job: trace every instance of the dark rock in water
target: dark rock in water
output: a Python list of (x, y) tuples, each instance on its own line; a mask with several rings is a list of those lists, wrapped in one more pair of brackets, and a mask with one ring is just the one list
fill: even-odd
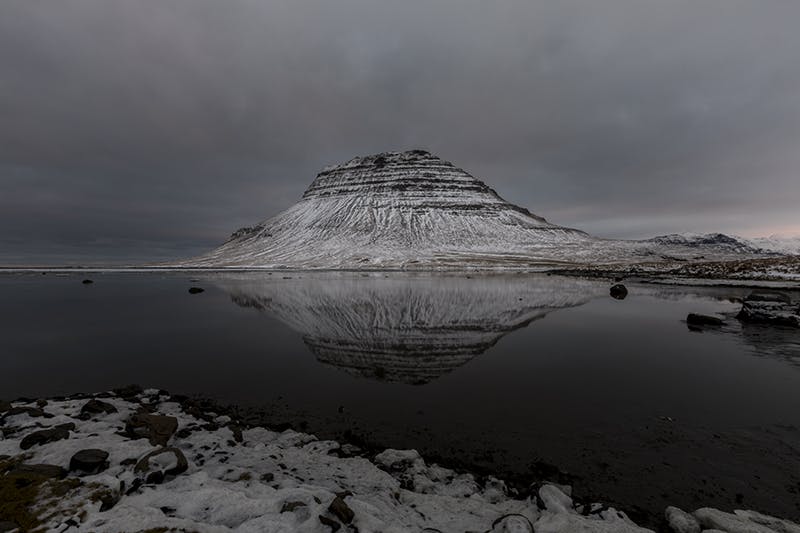
[(93, 280), (89, 279), (84, 279), (82, 282), (82, 284), (86, 285), (94, 283), (93, 282)]
[(782, 293), (770, 291), (755, 291), (745, 298), (741, 309), (737, 316), (738, 319), (744, 322), (760, 323), (794, 327), (800, 327), (800, 309), (795, 308), (789, 296)]
[(354, 517), (354, 513), (340, 496), (336, 496), (331, 503), (328, 508), (329, 511), (345, 524), (351, 523)]
[(50, 479), (63, 479), (67, 472), (61, 467), (56, 465), (42, 464), (19, 464), (12, 468), (7, 474), (25, 478), (34, 481), (40, 481)]
[(34, 446), (48, 443), (69, 438), (70, 433), (75, 427), (75, 423), (66, 423), (48, 429), (36, 431), (24, 437), (20, 443), (20, 448), (26, 450)]
[(103, 450), (97, 449), (86, 449), (78, 451), (71, 457), (69, 467), (70, 471), (78, 471), (90, 474), (96, 474), (103, 471), (108, 468), (109, 464), (108, 459), (109, 453)]
[(78, 418), (84, 419), (88, 419), (96, 415), (103, 414), (112, 414), (118, 412), (117, 408), (113, 405), (109, 403), (94, 399), (90, 399), (81, 409), (81, 412)]
[(157, 415), (138, 413), (131, 416), (126, 423), (125, 433), (132, 438), (147, 438), (152, 445), (156, 445), (165, 446), (168, 441), (177, 429), (178, 423), (177, 418), (170, 416)]
[(615, 299), (622, 300), (626, 298), (628, 293), (627, 288), (622, 284), (614, 284), (610, 289), (610, 293), (611, 297)]
[(706, 315), (693, 313), (689, 313), (686, 319), (686, 323), (689, 325), (698, 326), (719, 326), (724, 324), (723, 320), (717, 317)]
[(190, 287), (188, 291), (191, 294), (196, 294), (204, 292), (204, 289), (199, 287)]
[[(188, 469), (188, 462), (185, 456), (179, 449), (172, 447), (162, 447), (141, 458), (134, 468), (135, 473), (145, 475), (147, 483), (152, 483), (159, 484), (168, 476), (176, 476), (184, 472)], [(151, 464), (151, 459), (161, 455), (168, 455), (172, 455), (172, 465), (163, 469), (156, 465)]]

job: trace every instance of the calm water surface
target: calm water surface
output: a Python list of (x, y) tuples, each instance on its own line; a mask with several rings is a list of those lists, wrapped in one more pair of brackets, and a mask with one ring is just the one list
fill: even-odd
[[(688, 312), (735, 314), (747, 289), (668, 287), (630, 283), (628, 299), (611, 300), (606, 282), (536, 275), (468, 276), (356, 274), (278, 274), (104, 273), (58, 275), (0, 274), (0, 312), (2, 359), (0, 398), (35, 397), (101, 390), (133, 383), (265, 409), (268, 422), (288, 422), (324, 437), (345, 436), (377, 446), (413, 447), (441, 461), (524, 480), (546, 477), (573, 483), (577, 495), (613, 502), (634, 513), (655, 515), (668, 504), (730, 508), (748, 507), (800, 519), (800, 333), (796, 330), (741, 326), (733, 317), (725, 327), (695, 333), (682, 322)], [(202, 286), (206, 292), (190, 296), (189, 286)], [(95, 284), (80, 284), (87, 275)]]

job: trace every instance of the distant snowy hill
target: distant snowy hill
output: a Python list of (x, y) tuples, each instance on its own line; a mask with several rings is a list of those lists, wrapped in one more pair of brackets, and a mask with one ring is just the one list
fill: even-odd
[(652, 264), (701, 260), (723, 260), (757, 258), (800, 250), (799, 243), (748, 240), (721, 234), (689, 235), (667, 235), (641, 241), (598, 239), (582, 231), (553, 224), (526, 209), (507, 202), (485, 183), (449, 162), (420, 149), (404, 152), (389, 152), (361, 157), (322, 170), (297, 203), (282, 213), (255, 225), (236, 230), (225, 244), (202, 256), (169, 265), (179, 267), (297, 269), (386, 269), (547, 268), (555, 266)]
[(772, 254), (795, 255), (800, 254), (800, 237), (780, 237), (776, 236), (755, 238), (747, 238), (719, 233), (696, 234), (691, 232), (681, 234), (671, 234), (652, 238), (644, 241), (664, 246), (677, 246), (742, 254), (749, 254), (768, 255)]

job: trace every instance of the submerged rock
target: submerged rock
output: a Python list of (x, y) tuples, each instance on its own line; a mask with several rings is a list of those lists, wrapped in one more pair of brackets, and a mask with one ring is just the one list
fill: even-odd
[(622, 300), (626, 298), (628, 294), (627, 288), (622, 284), (614, 284), (610, 289), (610, 296), (615, 299)]
[(187, 290), (191, 294), (198, 294), (204, 292), (204, 289), (199, 287), (191, 287)]
[(86, 285), (94, 283), (93, 280), (89, 279), (84, 279), (82, 282), (82, 284)]
[(706, 315), (694, 313), (688, 313), (686, 320), (686, 324), (694, 326), (720, 326), (724, 324), (723, 320), (717, 317)]
[(783, 293), (768, 291), (755, 291), (745, 298), (741, 309), (737, 316), (739, 320), (746, 322), (761, 323), (796, 327), (800, 327), (800, 311), (795, 304), (792, 304), (790, 297)]

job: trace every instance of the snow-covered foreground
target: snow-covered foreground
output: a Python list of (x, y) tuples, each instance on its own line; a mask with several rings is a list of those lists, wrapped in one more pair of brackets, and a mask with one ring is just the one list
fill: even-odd
[[(521, 495), (496, 478), (481, 479), (427, 463), (414, 450), (386, 450), (377, 454), (290, 430), (277, 432), (261, 427), (242, 428), (233, 418), (203, 408), (206, 404), (172, 397), (161, 391), (130, 388), (116, 392), (46, 401), (0, 404), (3, 437), (0, 444), (0, 531), (209, 531), (398, 532), (402, 531), (645, 532), (619, 511), (602, 505), (573, 502), (569, 488), (544, 483)], [(783, 532), (800, 533), (799, 525), (749, 511), (727, 513), (712, 509), (700, 509), (691, 514), (669, 507), (665, 516), (673, 531)]]

